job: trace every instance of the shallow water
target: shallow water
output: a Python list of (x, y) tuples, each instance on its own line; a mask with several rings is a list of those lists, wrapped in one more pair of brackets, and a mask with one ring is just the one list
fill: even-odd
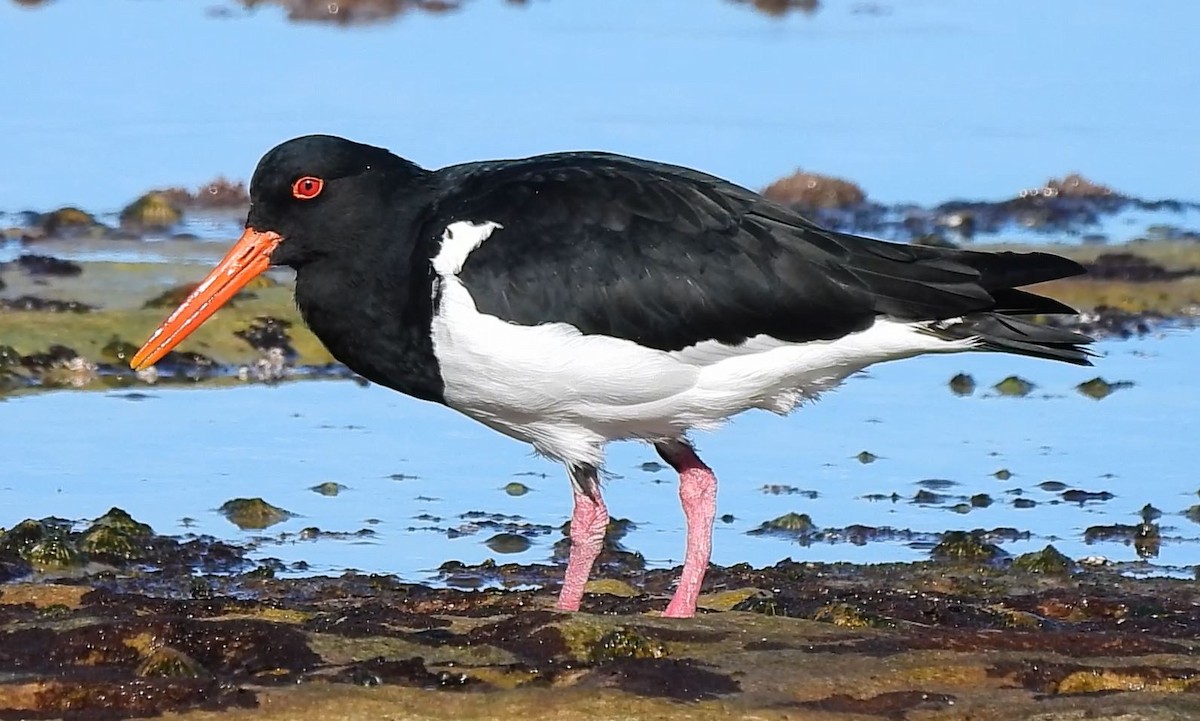
[[(1200, 429), (1194, 361), (1200, 351), (1200, 333), (1168, 332), (1162, 338), (1100, 343), (1096, 369), (983, 354), (926, 358), (880, 366), (787, 418), (747, 413), (719, 431), (696, 437), (704, 457), (722, 479), (718, 514), (733, 514), (733, 522), (716, 524), (715, 562), (769, 564), (783, 558), (869, 562), (926, 558), (928, 544), (899, 541), (802, 545), (791, 539), (746, 534), (761, 523), (790, 511), (808, 513), (820, 529), (860, 524), (927, 532), (1009, 526), (1032, 533), (1031, 539), (1001, 544), (1013, 554), (1052, 543), (1073, 558), (1099, 554), (1116, 561), (1137, 561), (1133, 547), (1121, 542), (1085, 544), (1082, 533), (1089, 526), (1138, 523), (1138, 510), (1148, 503), (1163, 511), (1161, 552), (1143, 572), (1167, 573), (1200, 563), (1200, 527), (1180, 514), (1199, 501), (1192, 457)], [(419, 402), (379, 387), (323, 381), (217, 390), (149, 390), (149, 398), (117, 393), (58, 392), (9, 400), (0, 405), (0, 434), (9, 449), (0, 488), (1, 524), (52, 514), (72, 518), (94, 517), (117, 504), (161, 532), (201, 532), (237, 540), (264, 539), (259, 555), (310, 563), (316, 573), (352, 568), (425, 579), (445, 560), (545, 561), (570, 510), (569, 485), (557, 465), (531, 456), (528, 449), (442, 407)], [(623, 443), (611, 447), (606, 495), (612, 513), (638, 524), (623, 542), (657, 566), (678, 563), (684, 543), (673, 473), (642, 469), (657, 456), (643, 444)], [(474, 530), (463, 514), (472, 511), (507, 514), (556, 530), (535, 536), (526, 552), (499, 556), (484, 544), (496, 530)], [(259, 496), (300, 516), (261, 532), (241, 531), (215, 511), (224, 501), (238, 496)], [(329, 532), (370, 528), (378, 534), (367, 539), (265, 542), (313, 525)], [(1136, 384), (1099, 401), (1082, 396), (1073, 387), (1097, 375)], [(1037, 487), (1049, 479), (1070, 489), (1114, 493), (1112, 500), (1077, 504)], [(1012, 373), (1038, 384), (1026, 398), (998, 397), (989, 387)], [(952, 487), (931, 489), (950, 497), (930, 506), (912, 502), (927, 478), (954, 481)], [(959, 371), (970, 373), (980, 384), (973, 396), (955, 397), (946, 384)], [(961, 515), (948, 508), (976, 493), (990, 494), (995, 504)], [(308, 489), (328, 480), (350, 487), (333, 498)], [(816, 497), (764, 493), (774, 483), (816, 493)], [(509, 496), (503, 487), (516, 480), (532, 488), (525, 496)], [(855, 458), (864, 449), (880, 457), (867, 465)], [(869, 501), (863, 496), (896, 493), (899, 500)], [(1017, 497), (1036, 501), (1034, 508), (1014, 508)], [(1003, 467), (1014, 474), (1004, 482), (991, 475)]]

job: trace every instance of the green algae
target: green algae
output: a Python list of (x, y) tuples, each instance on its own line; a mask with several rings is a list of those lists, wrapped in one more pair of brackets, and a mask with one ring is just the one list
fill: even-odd
[(222, 504), (218, 511), (232, 523), (242, 530), (261, 530), (294, 517), (292, 513), (269, 503), (261, 498), (240, 498), (232, 499)]
[(1045, 574), (1062, 574), (1069, 573), (1074, 566), (1074, 562), (1051, 545), (1047, 545), (1043, 550), (1024, 554), (1013, 560), (1012, 567), (1016, 571)]

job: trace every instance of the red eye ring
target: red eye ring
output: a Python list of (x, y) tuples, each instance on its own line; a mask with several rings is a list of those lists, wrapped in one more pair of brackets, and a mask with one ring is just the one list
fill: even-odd
[(293, 183), (292, 190), (293, 197), (300, 200), (310, 200), (316, 197), (322, 192), (324, 185), (324, 180), (318, 177), (312, 176), (305, 176), (298, 179)]

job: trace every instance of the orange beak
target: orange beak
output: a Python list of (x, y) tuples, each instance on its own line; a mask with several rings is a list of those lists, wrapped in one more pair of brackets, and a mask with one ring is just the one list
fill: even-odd
[(280, 235), (271, 231), (261, 232), (248, 227), (227, 254), (180, 306), (159, 326), (130, 362), (132, 369), (141, 370), (154, 364), (185, 339), (251, 280), (269, 268), (271, 254), (282, 239)]

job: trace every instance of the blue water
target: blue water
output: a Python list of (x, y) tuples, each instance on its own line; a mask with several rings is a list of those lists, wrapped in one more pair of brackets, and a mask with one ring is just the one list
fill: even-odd
[[(733, 514), (734, 522), (716, 524), (715, 562), (769, 564), (784, 558), (870, 562), (926, 558), (926, 547), (901, 542), (802, 546), (793, 540), (746, 535), (760, 523), (790, 511), (808, 513), (820, 528), (865, 524), (927, 532), (1007, 526), (1032, 532), (1032, 539), (1003, 545), (1014, 554), (1053, 543), (1074, 558), (1097, 554), (1115, 561), (1136, 561), (1135, 549), (1120, 542), (1085, 544), (1087, 526), (1138, 522), (1137, 511), (1148, 502), (1164, 512), (1159, 569), (1200, 564), (1200, 528), (1180, 514), (1200, 499), (1192, 460), (1200, 426), (1195, 359), (1200, 353), (1200, 334), (1176, 332), (1157, 339), (1101, 343), (1097, 369), (983, 354), (923, 358), (877, 367), (786, 419), (759, 412), (745, 414), (721, 430), (696, 437), (703, 456), (721, 478), (719, 514)], [(330, 531), (375, 530), (372, 540), (264, 543), (259, 554), (309, 562), (321, 573), (353, 568), (423, 579), (447, 559), (546, 561), (558, 533), (540, 536), (527, 552), (499, 557), (483, 544), (494, 531), (472, 532), (462, 513), (481, 511), (519, 515), (530, 523), (559, 527), (570, 515), (570, 487), (559, 466), (532, 456), (527, 448), (440, 406), (419, 402), (382, 388), (345, 382), (309, 382), (208, 391), (149, 390), (153, 397), (133, 402), (120, 393), (50, 393), (0, 403), (0, 435), (10, 450), (0, 488), (1, 524), (52, 514), (75, 518), (95, 517), (116, 504), (165, 533), (195, 531), (243, 541), (314, 526)], [(624, 541), (656, 565), (678, 563), (685, 534), (672, 472), (641, 470), (656, 454), (641, 444), (612, 445), (606, 495), (612, 513), (638, 524)], [(255, 495), (301, 515), (264, 532), (240, 531), (216, 511), (224, 500)], [(996, 503), (961, 515), (948, 509), (957, 499), (934, 505), (913, 504), (919, 481), (933, 478), (958, 484), (941, 492), (957, 497), (987, 492)], [(1036, 486), (1050, 479), (1074, 489), (1112, 492), (1116, 498), (1080, 507)], [(1099, 402), (1080, 395), (1074, 386), (1097, 375), (1136, 383)], [(987, 388), (1013, 372), (1038, 384), (1027, 398), (1001, 398)], [(962, 370), (973, 375), (981, 386), (972, 397), (955, 397), (946, 380)], [(771, 483), (817, 492), (817, 497), (769, 495), (761, 490)], [(349, 486), (337, 497), (323, 497), (308, 488), (329, 480)], [(520, 498), (506, 495), (504, 485), (515, 479), (533, 490)], [(1016, 488), (1039, 505), (1025, 510), (1012, 506)], [(865, 449), (881, 458), (865, 465), (854, 457)], [(876, 494), (899, 494), (898, 502), (865, 500)], [(1002, 467), (1015, 474), (1005, 482), (991, 475)], [(462, 528), (467, 535), (449, 539), (446, 528)]]
[(34, 10), (0, 2), (3, 112), (0, 116), (0, 210), (45, 209), (68, 203), (112, 211), (152, 186), (200, 184), (219, 174), (246, 179), (263, 152), (289, 136), (321, 130), (381, 144), (426, 165), (580, 148), (606, 149), (682, 163), (758, 188), (798, 167), (856, 179), (877, 201), (931, 203), (955, 197), (999, 199), (1073, 170), (1137, 196), (1198, 198), (1195, 169), (1200, 166), (1200, 65), (1194, 58), (1194, 30), (1200, 26), (1200, 3), (1164, 0), (1150, 7), (1127, 0), (975, 0), (904, 0), (871, 15), (852, 2), (826, 2), (819, 13), (774, 18), (722, 0), (549, 0), (518, 8), (499, 0), (475, 0), (455, 14), (409, 13), (396, 22), (361, 28), (289, 23), (277, 7), (213, 17), (206, 3), (90, 0), (50, 3)]

